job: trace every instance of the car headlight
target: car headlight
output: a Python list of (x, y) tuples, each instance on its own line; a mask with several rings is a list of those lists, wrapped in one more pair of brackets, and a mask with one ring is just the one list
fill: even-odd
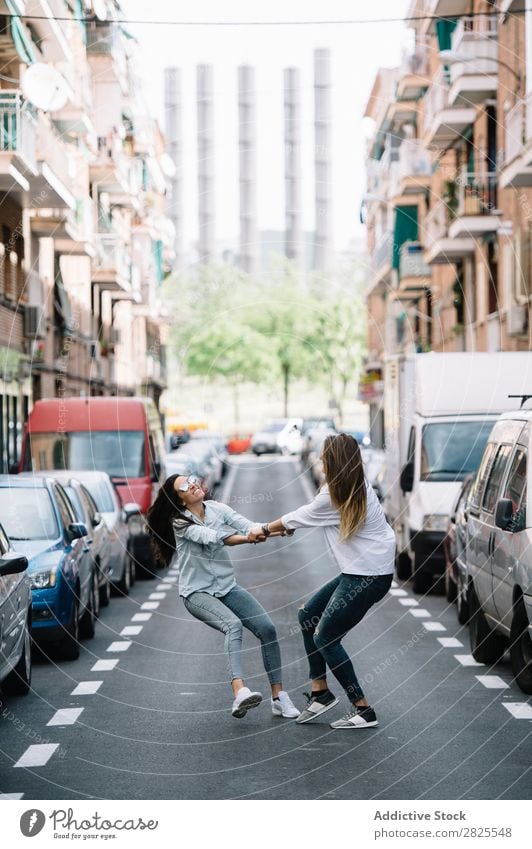
[(56, 580), (56, 568), (55, 568), (38, 571), (30, 574), (31, 584), (31, 588), (34, 589), (50, 588), (55, 586)]
[(447, 528), (449, 517), (445, 514), (426, 514), (423, 519), (423, 529), (427, 531), (445, 531)]
[(129, 519), (128, 524), (129, 534), (132, 536), (136, 536), (140, 535), (145, 532), (145, 523), (143, 517), (139, 516), (133, 516)]

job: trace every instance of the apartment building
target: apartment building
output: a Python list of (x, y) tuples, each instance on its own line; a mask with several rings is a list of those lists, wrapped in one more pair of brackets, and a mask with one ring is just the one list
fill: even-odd
[(531, 242), (532, 200), (532, 14), (520, 0), (494, 3), (488, 0), (412, 0), (408, 15), (414, 43), (398, 68), (379, 70), (365, 110), (374, 129), (367, 151), (367, 192), (364, 202), (368, 255), (368, 360), (359, 395), (370, 402), (375, 439), (382, 433), (382, 366), (384, 354), (400, 351), (454, 351), (527, 350), (531, 348), (530, 302), (532, 291)]
[(143, 97), (138, 77), (136, 41), (120, 22), (124, 18), (118, 3), (111, 0), (94, 4), (63, 0), (0, 0), (0, 325), (0, 455), (4, 471), (17, 458), (22, 425), (32, 402), (42, 397), (105, 394), (148, 394), (158, 401), (165, 384), (165, 316), (160, 294), (161, 283), (172, 262), (173, 228), (164, 211), (168, 167), (164, 138)]

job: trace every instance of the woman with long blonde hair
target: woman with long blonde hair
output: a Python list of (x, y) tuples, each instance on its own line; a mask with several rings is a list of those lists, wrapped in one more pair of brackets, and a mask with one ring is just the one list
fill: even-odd
[(389, 590), (393, 576), (395, 552), (395, 537), (372, 487), (365, 476), (360, 448), (352, 436), (343, 433), (325, 438), (322, 454), (326, 483), (311, 502), (261, 527), (265, 535), (307, 527), (323, 527), (329, 547), (341, 573), (324, 585), (299, 609), (299, 620), (308, 661), (312, 692), (307, 695), (308, 705), (295, 722), (306, 724), (338, 704), (338, 700), (328, 688), (327, 666), (342, 686), (351, 704), (348, 715), (330, 724), (333, 729), (355, 729), (373, 727), (378, 724), (375, 712), (365, 697), (348, 654), (342, 645), (342, 639)]

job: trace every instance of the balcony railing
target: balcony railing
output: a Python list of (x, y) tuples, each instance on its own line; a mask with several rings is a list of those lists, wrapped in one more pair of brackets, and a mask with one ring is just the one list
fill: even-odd
[(448, 106), (449, 92), (449, 82), (443, 69), (441, 69), (434, 75), (432, 83), (425, 95), (424, 102), (425, 130), (429, 127), (436, 115)]
[(9, 152), (21, 154), (32, 168), (36, 170), (36, 119), (32, 108), (23, 98), (20, 91), (2, 91), (0, 95), (0, 152)]
[(507, 113), (505, 122), (506, 126), (504, 161), (506, 165), (523, 152), (523, 148), (532, 140), (532, 93), (528, 97), (517, 102), (511, 110)]
[(74, 197), (77, 193), (76, 172), (76, 163), (66, 144), (55, 130), (49, 119), (44, 113), (40, 113), (38, 118), (37, 139), (37, 160), (47, 166)]
[(85, 197), (76, 199), (76, 208), (68, 211), (67, 217), (76, 241), (85, 242), (92, 242), (94, 237), (94, 203), (91, 197)]
[(128, 253), (124, 245), (119, 242), (115, 234), (100, 234), (97, 235), (97, 249), (95, 261), (95, 269), (98, 271), (106, 271), (114, 274), (124, 282), (129, 285), (131, 278), (131, 261)]
[(430, 176), (432, 168), (431, 158), (428, 151), (418, 139), (408, 139), (404, 139), (399, 149), (399, 165), (398, 169), (399, 179), (401, 180), (407, 177)]
[(447, 236), (451, 216), (449, 206), (444, 200), (440, 200), (436, 204), (429, 212), (425, 219), (423, 231), (425, 247), (427, 248), (434, 244), (441, 239)]
[(424, 40), (419, 40), (412, 51), (404, 51), (400, 67), (400, 78), (408, 75), (419, 76), (426, 76), (429, 72), (429, 42)]
[(399, 270), (399, 275), (400, 279), (407, 278), (422, 278), (431, 276), (431, 268), (424, 262), (424, 249), (422, 244), (418, 242), (404, 242), (400, 249)]
[(463, 172), (457, 182), (457, 188), (458, 204), (456, 213), (457, 217), (472, 215), (476, 216), (483, 215), (491, 215), (497, 208), (497, 178), (494, 172), (483, 173), (469, 172)]
[(116, 46), (117, 40), (117, 25), (113, 22), (105, 22), (93, 21), (87, 23), (87, 53), (95, 55), (100, 54), (111, 54)]
[(393, 238), (392, 231), (390, 230), (384, 232), (378, 241), (372, 253), (372, 263), (374, 272), (376, 272), (384, 266), (387, 262), (391, 262), (393, 243)]
[(11, 300), (16, 303), (25, 302), (27, 299), (27, 292), (25, 288), (25, 276), (22, 265), (22, 261), (18, 256), (15, 251), (6, 250), (4, 244), (0, 242), (0, 293), (7, 299)]

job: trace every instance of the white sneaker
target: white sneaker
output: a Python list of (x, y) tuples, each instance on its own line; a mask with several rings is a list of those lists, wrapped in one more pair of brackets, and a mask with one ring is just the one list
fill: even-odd
[(279, 694), (277, 700), (271, 699), (272, 714), (275, 716), (279, 716), (287, 718), (295, 718), (299, 716), (300, 712), (292, 702), (287, 692), (283, 690)]
[(262, 702), (262, 694), (259, 692), (253, 692), (247, 687), (241, 687), (238, 692), (233, 702), (232, 709), (232, 716), (236, 718), (241, 718), (245, 717), (247, 711), (252, 708), (256, 707)]

